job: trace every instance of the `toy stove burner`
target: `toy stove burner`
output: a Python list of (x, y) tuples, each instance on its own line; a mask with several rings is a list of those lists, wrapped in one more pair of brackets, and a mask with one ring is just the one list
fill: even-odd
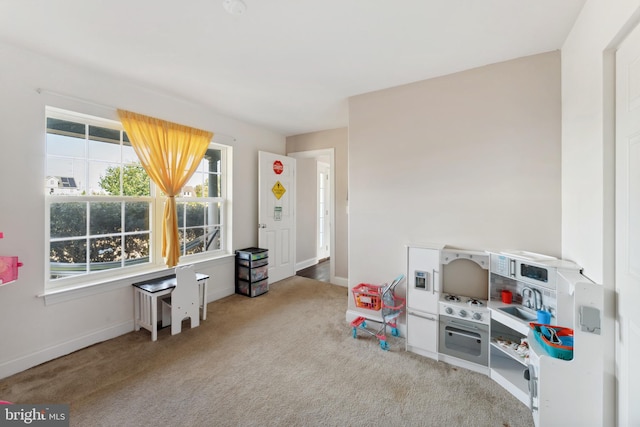
[(440, 315), (461, 319), (466, 321), (488, 325), (490, 321), (489, 310), (487, 306), (487, 301), (473, 297), (461, 296), (449, 294), (443, 294), (440, 301)]
[(468, 305), (472, 307), (484, 307), (485, 305), (486, 304), (482, 301), (474, 298), (470, 298), (467, 302)]

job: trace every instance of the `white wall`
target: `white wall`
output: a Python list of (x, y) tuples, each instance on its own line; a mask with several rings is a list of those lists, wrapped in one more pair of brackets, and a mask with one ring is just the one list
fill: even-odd
[[(0, 287), (0, 378), (94, 343), (133, 330), (133, 293), (128, 279), (104, 287), (105, 292), (45, 306), (44, 300), (35, 296), (43, 293), (44, 265), (47, 256), (43, 232), (44, 225), (45, 104), (116, 120), (115, 107), (121, 108), (220, 133), (214, 140), (233, 146), (233, 249), (257, 245), (257, 150), (285, 154), (285, 140), (284, 136), (221, 115), (211, 109), (165, 95), (160, 91), (123, 81), (116, 76), (107, 76), (96, 70), (82, 69), (0, 43), (0, 117), (2, 121), (0, 128), (0, 229), (6, 235), (0, 242), (0, 254), (17, 255), (24, 264), (17, 282)], [(212, 275), (209, 300), (233, 293), (233, 258), (200, 264), (198, 270)], [(65, 95), (38, 94), (37, 87)]]
[(615, 302), (614, 251), (614, 136), (613, 132), (614, 104), (613, 53), (621, 40), (640, 19), (640, 2), (636, 0), (624, 0), (608, 1), (588, 0), (566, 41), (562, 49), (562, 222), (562, 256), (575, 261), (584, 268), (584, 274), (597, 283), (603, 284), (605, 291), (605, 321), (603, 327), (603, 337), (606, 341), (605, 363), (604, 418), (603, 425), (613, 425), (615, 409), (615, 368), (614, 355), (615, 335), (614, 330), (616, 313)]
[(391, 279), (406, 270), (404, 246), (409, 243), (441, 243), (469, 249), (522, 249), (560, 256), (561, 197), (560, 192), (560, 52), (551, 52), (514, 60), (390, 89), (350, 98), (349, 157), (349, 284), (380, 283)]
[(305, 268), (316, 263), (317, 259), (317, 223), (318, 219), (317, 186), (317, 160), (314, 158), (296, 158), (296, 187), (297, 191), (296, 200), (296, 269)]
[(613, 200), (613, 148), (612, 129), (608, 123), (612, 118), (612, 105), (606, 108), (606, 102), (611, 102), (614, 88), (612, 75), (613, 57), (605, 54), (613, 51), (626, 32), (625, 27), (639, 19), (633, 18), (640, 4), (637, 0), (620, 0), (612, 2), (587, 1), (580, 16), (562, 48), (562, 142), (563, 243), (562, 251), (564, 256), (575, 261), (585, 269), (585, 274), (599, 284), (605, 281), (607, 235), (611, 235)]

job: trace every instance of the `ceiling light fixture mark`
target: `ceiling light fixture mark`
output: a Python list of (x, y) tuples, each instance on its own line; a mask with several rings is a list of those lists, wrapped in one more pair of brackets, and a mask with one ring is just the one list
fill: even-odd
[(247, 7), (245, 3), (241, 0), (223, 0), (223, 6), (228, 13), (235, 15), (240, 15), (245, 13)]

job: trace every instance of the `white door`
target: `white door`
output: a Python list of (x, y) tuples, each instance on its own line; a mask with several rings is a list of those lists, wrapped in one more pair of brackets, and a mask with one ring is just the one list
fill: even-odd
[(296, 194), (295, 183), (295, 169), (296, 163), (295, 158), (259, 151), (259, 247), (269, 250), (269, 283), (273, 283), (288, 277), (295, 275), (295, 198)]
[(617, 302), (618, 306), (616, 340), (616, 375), (618, 387), (618, 426), (640, 426), (640, 406), (637, 401), (640, 394), (640, 365), (637, 360), (640, 353), (640, 311), (635, 308), (640, 300), (640, 27), (637, 27), (622, 43), (616, 54), (616, 286)]
[(317, 240), (318, 244), (317, 251), (317, 259), (327, 259), (330, 255), (330, 229), (331, 225), (330, 220), (330, 167), (328, 163), (317, 162), (318, 172), (318, 211)]

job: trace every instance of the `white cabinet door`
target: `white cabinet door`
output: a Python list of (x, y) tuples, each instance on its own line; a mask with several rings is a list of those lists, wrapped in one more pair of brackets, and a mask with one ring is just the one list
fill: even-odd
[(420, 247), (409, 247), (408, 252), (407, 295), (407, 307), (424, 312), (433, 313), (438, 313), (438, 303), (441, 290), (440, 273), (440, 250)]
[(407, 310), (407, 346), (408, 350), (437, 359), (438, 325), (439, 327), (438, 316), (435, 314), (423, 313), (412, 310)]

